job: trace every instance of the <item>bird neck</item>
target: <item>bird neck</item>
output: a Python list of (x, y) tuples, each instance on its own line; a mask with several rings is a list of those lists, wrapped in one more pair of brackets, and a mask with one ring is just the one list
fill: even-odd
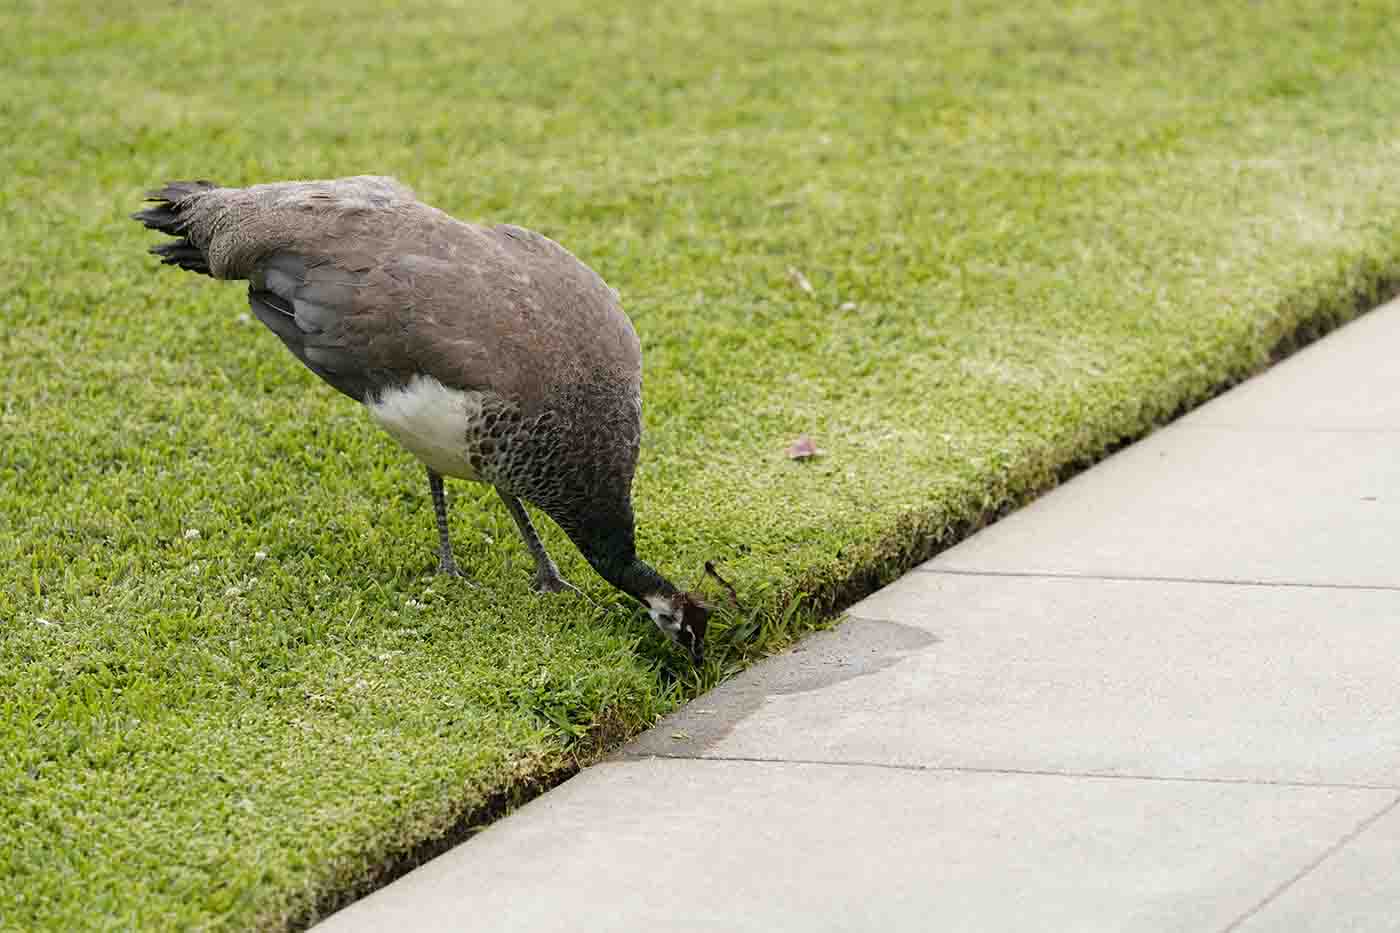
[(647, 596), (672, 596), (678, 589), (651, 565), (636, 556), (634, 537), (629, 527), (605, 534), (591, 528), (592, 534), (576, 536), (575, 541), (586, 560), (610, 584), (628, 594), (644, 605), (649, 605)]
[(628, 561), (605, 565), (599, 562), (593, 565), (600, 575), (614, 586), (630, 595), (645, 606), (652, 605), (647, 597), (658, 596), (668, 597), (677, 593), (677, 588), (653, 567), (641, 559), (634, 556)]

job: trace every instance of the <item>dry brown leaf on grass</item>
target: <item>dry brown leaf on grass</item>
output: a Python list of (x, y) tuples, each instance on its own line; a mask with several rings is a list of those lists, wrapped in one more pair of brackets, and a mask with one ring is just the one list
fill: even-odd
[(822, 455), (824, 451), (817, 447), (808, 435), (802, 434), (787, 447), (786, 454), (792, 460), (803, 460)]

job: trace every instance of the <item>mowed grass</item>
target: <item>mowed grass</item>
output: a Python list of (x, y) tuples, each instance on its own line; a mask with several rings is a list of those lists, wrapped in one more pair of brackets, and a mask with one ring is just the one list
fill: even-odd
[[(278, 927), (306, 922), (422, 842), (507, 805), (814, 623), (825, 612), (983, 521), (1378, 299), (1400, 270), (1399, 25), (1392, 2), (951, 2), (505, 2), (310, 0), (287, 5), (22, 2), (0, 15), (0, 805), (0, 927), (24, 929)], [(162, 268), (143, 252), (155, 239), (126, 219), (147, 187), (171, 178), (208, 177), (229, 185), (364, 172), (392, 173), (456, 216), (532, 226), (565, 243), (621, 291), (646, 348), (646, 439), (635, 493), (643, 554), (687, 584), (710, 558), (734, 579), (746, 610), (720, 619), (706, 669), (695, 673), (580, 561), (555, 527), (543, 532), (565, 573), (604, 606), (529, 592), (530, 559), (490, 490), (451, 484), (457, 554), (480, 588), (432, 576), (434, 533), (423, 470), (247, 317), (242, 288)], [(784, 448), (805, 432), (825, 454), (795, 463)]]

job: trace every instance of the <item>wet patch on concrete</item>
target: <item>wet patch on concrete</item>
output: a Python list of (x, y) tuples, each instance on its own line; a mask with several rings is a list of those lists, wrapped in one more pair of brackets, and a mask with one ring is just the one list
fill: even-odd
[(628, 758), (662, 755), (670, 757), (701, 757), (770, 698), (826, 689), (837, 684), (885, 670), (941, 641), (927, 630), (891, 621), (850, 618), (834, 629), (813, 634), (782, 655), (765, 660), (688, 704), (620, 750), (617, 757)]

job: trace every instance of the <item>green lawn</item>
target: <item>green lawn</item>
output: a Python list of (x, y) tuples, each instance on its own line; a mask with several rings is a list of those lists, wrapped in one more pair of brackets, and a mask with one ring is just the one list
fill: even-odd
[[(0, 791), (0, 928), (282, 927), (304, 923), (427, 839), (481, 820), (813, 624), (815, 618), (1081, 465), (1267, 363), (1272, 354), (1373, 304), (1400, 271), (1400, 18), (1387, 0), (980, 2), (746, 2), (408, 0), (386, 15), (370, 0), (195, 4), (21, 0), (0, 12)], [(555, 528), (542, 529), (565, 573), (613, 611), (529, 593), (531, 560), (490, 490), (453, 484), (456, 551), (482, 588), (432, 576), (435, 536), (422, 468), (248, 319), (242, 288), (161, 268), (143, 250), (157, 239), (125, 218), (146, 188), (170, 178), (207, 177), (229, 184), (363, 172), (392, 173), (458, 217), (531, 225), (565, 243), (619, 289), (646, 347), (646, 435), (636, 493), (643, 555), (692, 585), (709, 558), (731, 574), (748, 609), (714, 629), (708, 666), (697, 674), (590, 572)], [(805, 432), (826, 452), (813, 462), (789, 461), (784, 447)]]

